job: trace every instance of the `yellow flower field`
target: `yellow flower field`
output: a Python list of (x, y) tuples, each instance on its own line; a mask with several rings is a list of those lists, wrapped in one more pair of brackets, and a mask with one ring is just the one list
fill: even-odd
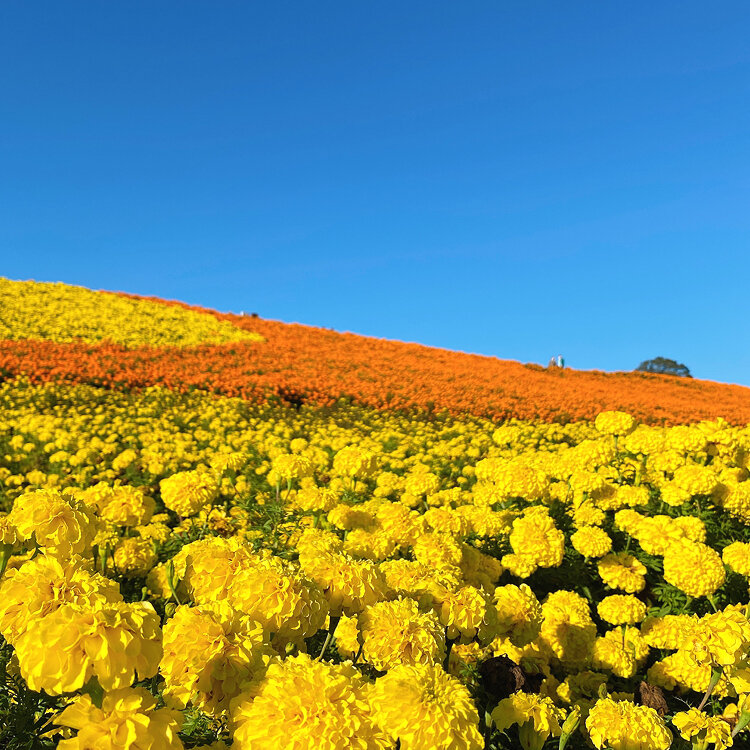
[(258, 334), (242, 330), (209, 314), (153, 301), (94, 291), (85, 288), (56, 283), (14, 281), (0, 277), (0, 340), (38, 339), (64, 343), (79, 341), (91, 344), (110, 342), (130, 348), (140, 346), (164, 346), (183, 347), (244, 341), (262, 341), (263, 337)]
[(670, 428), (643, 426), (621, 411), (566, 425), (388, 413), (344, 403), (328, 408), (263, 405), (197, 392), (182, 394), (155, 387), (129, 393), (81, 385), (35, 384), (18, 378), (0, 383), (0, 634), (0, 746), (11, 748), (231, 748), (239, 750), (330, 748), (475, 749), (745, 747), (750, 740), (748, 577), (750, 573), (750, 430), (717, 421)]

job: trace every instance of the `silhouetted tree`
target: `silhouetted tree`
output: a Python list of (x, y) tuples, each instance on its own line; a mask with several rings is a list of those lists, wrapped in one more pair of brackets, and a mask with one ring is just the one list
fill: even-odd
[(691, 373), (686, 365), (679, 363), (674, 360), (662, 357), (657, 357), (642, 362), (635, 370), (640, 371), (653, 373), (674, 375), (684, 377), (692, 377)]

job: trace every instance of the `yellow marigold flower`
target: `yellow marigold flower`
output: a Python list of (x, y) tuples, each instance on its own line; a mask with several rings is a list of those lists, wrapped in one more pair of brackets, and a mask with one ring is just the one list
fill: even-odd
[(376, 565), (368, 561), (356, 560), (342, 553), (310, 551), (300, 551), (300, 564), (303, 572), (322, 589), (329, 604), (331, 616), (339, 616), (342, 612), (349, 615), (356, 614), (367, 606), (385, 599), (387, 594), (387, 585), (384, 577)]
[[(45, 617), (32, 621), (24, 633), (17, 638), (15, 645), (21, 674), (31, 689), (55, 695), (78, 690), (95, 674), (104, 690), (113, 690), (131, 685), (137, 673), (138, 680), (155, 676), (162, 651), (159, 618), (152, 605), (146, 602), (128, 603), (116, 602), (103, 604), (90, 608), (76, 604), (64, 604)], [(45, 647), (39, 648), (41, 642)]]
[(456, 590), (444, 590), (436, 595), (433, 605), (441, 622), (447, 629), (447, 637), (454, 640), (460, 638), (463, 643), (476, 638), (481, 644), (487, 644), (497, 635), (498, 615), (490, 594), (483, 590), (470, 586), (464, 586)]
[(19, 540), (32, 540), (40, 547), (50, 554), (67, 557), (84, 552), (89, 548), (96, 532), (96, 520), (91, 510), (81, 501), (69, 495), (64, 495), (54, 490), (36, 490), (22, 495), (16, 500), (8, 518), (9, 523), (14, 527)]
[(300, 643), (323, 627), (328, 611), (328, 605), (324, 594), (316, 584), (300, 575), (276, 557), (244, 564), (230, 580), (227, 589), (227, 601), (235, 608), (262, 624), (266, 631), (275, 635), (279, 641), (292, 641)]
[(696, 615), (668, 615), (661, 617), (649, 617), (644, 620), (641, 626), (641, 634), (651, 647), (662, 649), (678, 649), (692, 637), (692, 633), (698, 621)]
[(698, 542), (705, 542), (706, 538), (706, 530), (705, 525), (702, 520), (694, 516), (681, 516), (673, 520), (672, 526), (676, 531), (687, 539)]
[(300, 554), (314, 554), (316, 551), (321, 552), (343, 552), (343, 543), (339, 536), (330, 531), (316, 528), (308, 528), (303, 531), (297, 541), (297, 549)]
[(400, 598), (394, 601), (376, 603), (365, 608), (359, 615), (358, 623), (363, 643), (363, 657), (379, 671), (386, 671), (400, 664), (421, 664), (444, 661), (445, 655), (445, 636), (443, 627), (434, 612), (420, 612), (416, 602), (412, 599)]
[(608, 534), (602, 529), (595, 526), (584, 526), (571, 535), (571, 542), (574, 548), (583, 556), (589, 558), (595, 558), (602, 557), (611, 551), (612, 545), (612, 541)]
[(216, 479), (213, 475), (198, 470), (181, 472), (168, 477), (160, 481), (161, 496), (165, 506), (174, 511), (177, 515), (185, 517), (194, 515), (202, 508), (214, 500), (218, 491)]
[(420, 601), (424, 600), (428, 605), (434, 600), (441, 597), (445, 590), (455, 590), (459, 588), (462, 582), (461, 569), (454, 567), (446, 567), (434, 569), (420, 563), (403, 559), (384, 561), (379, 567), (386, 580), (388, 588), (398, 595), (412, 597)]
[(601, 526), (607, 518), (606, 514), (601, 508), (589, 501), (587, 501), (577, 506), (574, 511), (573, 520), (575, 525), (580, 528), (595, 526)]
[(111, 465), (114, 470), (119, 472), (124, 470), (133, 464), (138, 459), (138, 452), (130, 448), (120, 452), (112, 461)]
[(450, 748), (454, 750), (481, 750), (483, 743), (478, 728), (479, 718), (470, 694), (466, 687), (455, 678), (445, 673), (440, 665), (426, 664), (395, 667), (384, 676), (378, 679), (370, 693), (370, 699), (378, 724), (394, 740), (399, 740), (402, 750), (424, 750), (435, 748)]
[(722, 554), (722, 560), (727, 566), (735, 572), (745, 576), (750, 576), (750, 543), (734, 542), (723, 549)]
[(333, 464), (333, 470), (338, 476), (361, 479), (366, 479), (372, 476), (377, 472), (378, 466), (378, 459), (376, 455), (366, 450), (361, 449), (355, 446), (347, 446), (338, 451), (334, 457)]
[(598, 603), (597, 608), (598, 614), (604, 621), (614, 625), (631, 625), (641, 621), (645, 618), (647, 609), (645, 604), (632, 595), (611, 595), (604, 598)]
[(580, 668), (586, 666), (590, 660), (596, 634), (596, 627), (591, 618), (588, 602), (582, 597), (574, 592), (562, 590), (550, 594), (542, 606), (544, 618), (540, 637), (541, 641), (555, 659), (570, 668)]
[(476, 505), (463, 505), (455, 510), (467, 519), (473, 532), (480, 536), (489, 537), (507, 536), (511, 532), (513, 515), (508, 511), (494, 511), (490, 508)]
[(272, 462), (272, 472), (281, 481), (288, 482), (310, 476), (314, 473), (314, 467), (311, 461), (307, 458), (303, 456), (295, 454), (283, 454), (274, 458)]
[(520, 578), (527, 578), (537, 571), (538, 567), (533, 557), (512, 553), (504, 555), (501, 559), (502, 566), (508, 570), (514, 576)]
[(742, 610), (735, 606), (729, 606), (724, 610), (704, 616), (696, 622), (690, 632), (691, 640), (686, 648), (698, 664), (710, 664), (726, 666), (737, 664), (747, 652), (750, 642), (750, 623)]
[(158, 544), (162, 544), (168, 540), (172, 533), (172, 529), (165, 524), (151, 521), (153, 522), (144, 525), (135, 527), (135, 529), (141, 538), (151, 540)]
[(261, 674), (270, 659), (271, 650), (264, 644), (264, 633), (262, 625), (235, 611), (225, 603), (194, 607), (178, 606), (173, 617), (166, 622), (163, 631), (163, 655), (159, 668), (166, 684), (165, 695), (182, 708), (190, 704), (209, 714), (219, 715), (228, 709), (230, 701), (239, 694), (247, 683)]
[(433, 532), (420, 535), (413, 547), (414, 555), (417, 561), (430, 567), (437, 568), (449, 565), (460, 565), (463, 558), (463, 552), (460, 544), (451, 535)]
[(513, 528), (509, 540), (514, 553), (531, 559), (540, 567), (557, 567), (562, 563), (565, 543), (565, 538), (563, 533), (557, 529), (552, 518), (548, 514), (545, 508), (535, 508), (526, 512), (524, 516), (513, 521)]
[(225, 539), (218, 537), (211, 537), (186, 544), (172, 560), (176, 577), (182, 581), (182, 587), (196, 603), (208, 603), (226, 598), (227, 589), (237, 573), (243, 566), (255, 564), (260, 558), (238, 538)]
[(668, 548), (664, 557), (664, 579), (691, 597), (710, 596), (725, 582), (725, 570), (721, 559), (716, 551), (704, 544), (683, 539), (672, 543)]
[(451, 508), (439, 507), (433, 507), (424, 513), (424, 521), (431, 530), (453, 535), (456, 537), (465, 537), (470, 533), (471, 529), (470, 521), (461, 514)]
[(679, 731), (682, 738), (691, 741), (692, 746), (706, 747), (710, 744), (716, 750), (723, 750), (733, 745), (730, 724), (721, 718), (710, 716), (695, 708), (676, 713), (671, 721)]
[(55, 724), (79, 731), (75, 738), (60, 740), (58, 750), (170, 750), (183, 750), (183, 745), (177, 734), (182, 723), (182, 717), (179, 712), (166, 708), (157, 709), (156, 699), (145, 689), (126, 687), (107, 693), (103, 698), (101, 708), (97, 708), (89, 695), (77, 696), (55, 720)]
[[(96, 510), (107, 523), (115, 525), (134, 526), (139, 522), (146, 523), (151, 519), (155, 508), (153, 499), (145, 495), (143, 489), (127, 485), (119, 485), (112, 486), (105, 482), (99, 482), (84, 489), (66, 490), (90, 507)], [(105, 515), (104, 508), (108, 508)]]
[(102, 603), (123, 601), (118, 585), (113, 581), (91, 570), (91, 563), (78, 557), (63, 561), (46, 555), (40, 555), (32, 560), (26, 561), (17, 569), (8, 570), (0, 586), (0, 632), (12, 645), (24, 633), (31, 623), (48, 615), (64, 604), (69, 603), (92, 607)]
[(144, 493), (142, 489), (126, 485), (113, 487), (111, 492), (99, 502), (100, 517), (105, 521), (112, 524), (129, 527), (147, 524), (155, 511), (155, 501)]
[(5, 545), (12, 547), (14, 546), (18, 546), (20, 540), (14, 526), (10, 522), (8, 515), (4, 513), (0, 513), (0, 546)]
[(298, 490), (294, 498), (294, 504), (301, 510), (309, 512), (327, 512), (333, 509), (339, 503), (339, 495), (329, 488), (323, 487), (312, 486)]
[(516, 692), (507, 698), (503, 698), (491, 714), (492, 720), (498, 730), (503, 731), (514, 725), (518, 725), (519, 741), (523, 750), (541, 750), (550, 735), (558, 738), (561, 733), (560, 723), (565, 717), (565, 712), (555, 706), (550, 698), (522, 692)]
[(366, 559), (376, 562), (384, 560), (392, 556), (396, 549), (396, 543), (380, 530), (370, 531), (359, 528), (349, 532), (344, 543), (344, 551), (356, 559)]
[(503, 567), (497, 559), (481, 552), (471, 545), (465, 543), (461, 545), (462, 555), (460, 566), (464, 579), (468, 584), (491, 591), (503, 572)]
[(120, 540), (114, 550), (114, 562), (117, 569), (126, 576), (131, 577), (145, 576), (158, 560), (151, 541), (136, 537), (128, 537)]
[(673, 481), (675, 485), (692, 495), (709, 495), (717, 488), (718, 480), (714, 471), (709, 467), (696, 464), (689, 464), (679, 467), (674, 473)]
[[(168, 600), (172, 597), (172, 593), (169, 582), (169, 575), (167, 565), (160, 563), (152, 568), (148, 573), (146, 577), (146, 585), (152, 597)], [(180, 598), (185, 595), (184, 587), (179, 580), (172, 580), (174, 586)]]
[(647, 571), (646, 567), (632, 555), (626, 552), (610, 553), (598, 561), (597, 568), (601, 579), (610, 587), (623, 590), (629, 593), (636, 593), (642, 591), (645, 586), (645, 575)]
[(627, 701), (617, 702), (607, 697), (597, 701), (591, 709), (585, 723), (591, 740), (596, 748), (610, 748), (614, 750), (667, 750), (672, 742), (672, 734), (654, 709)]
[(595, 425), (596, 429), (605, 434), (623, 436), (627, 435), (633, 431), (637, 425), (635, 418), (625, 412), (617, 411), (606, 411), (598, 414), (595, 420)]
[(361, 643), (361, 639), (358, 626), (358, 616), (350, 617), (342, 615), (337, 625), (334, 633), (335, 643), (338, 652), (343, 659), (354, 659), (360, 649)]
[(596, 638), (593, 648), (593, 666), (597, 669), (605, 669), (617, 676), (627, 679), (632, 678), (643, 665), (649, 653), (649, 647), (636, 628), (616, 628), (606, 632), (604, 636)]
[(690, 492), (673, 482), (666, 482), (660, 486), (660, 490), (661, 498), (664, 502), (673, 507), (678, 507), (689, 501), (692, 496)]
[(498, 618), (498, 634), (503, 637), (507, 637), (516, 647), (522, 647), (532, 642), (540, 632), (543, 618), (542, 608), (537, 598), (528, 585), (524, 584), (518, 586), (510, 584), (495, 588), (494, 600)]
[(238, 750), (311, 750), (340, 750), (344, 748), (355, 750), (384, 750), (390, 746), (376, 725), (366, 699), (367, 686), (363, 678), (350, 663), (337, 665), (313, 661), (304, 653), (284, 660), (271, 663), (263, 679), (252, 685), (232, 703), (231, 716), (234, 729), (234, 742), (232, 747)]
[[(704, 694), (712, 677), (712, 668), (710, 664), (699, 665), (690, 653), (686, 651), (678, 651), (654, 663), (647, 671), (647, 678), (648, 682), (668, 690), (674, 690), (676, 686), (683, 690), (690, 689), (700, 694)], [(726, 677), (722, 675), (712, 694), (722, 698), (727, 695), (729, 685)]]

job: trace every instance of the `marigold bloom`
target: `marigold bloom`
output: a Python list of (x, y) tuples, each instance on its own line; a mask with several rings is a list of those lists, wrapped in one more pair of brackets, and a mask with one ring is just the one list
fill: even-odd
[(161, 496), (165, 506), (180, 516), (191, 516), (213, 501), (218, 491), (216, 479), (213, 475), (195, 470), (176, 473), (160, 481)]
[(725, 564), (734, 571), (747, 577), (750, 577), (750, 543), (734, 542), (723, 549), (722, 554), (722, 559)]
[[(75, 604), (64, 604), (48, 615), (32, 622), (24, 633), (17, 638), (15, 646), (21, 674), (31, 689), (55, 695), (78, 690), (95, 674), (104, 690), (113, 690), (131, 685), (135, 678), (143, 679), (155, 676), (162, 653), (159, 619), (151, 604), (146, 602), (128, 603), (105, 603), (91, 608)], [(44, 648), (39, 648), (40, 643), (46, 644)]]
[(31, 623), (48, 615), (64, 604), (69, 603), (92, 607), (102, 604), (123, 601), (118, 586), (114, 581), (92, 571), (91, 563), (77, 556), (63, 561), (46, 555), (40, 555), (32, 560), (26, 561), (17, 569), (6, 571), (6, 576), (0, 583), (0, 632), (12, 645)]
[(605, 583), (614, 589), (620, 589), (632, 594), (642, 591), (645, 586), (645, 575), (647, 571), (646, 567), (632, 555), (626, 552), (610, 553), (598, 561), (597, 568), (600, 576)]
[(607, 697), (597, 701), (591, 709), (585, 724), (595, 748), (610, 748), (614, 750), (667, 750), (672, 742), (672, 734), (654, 709), (626, 701), (617, 702)]
[(676, 713), (671, 721), (679, 731), (682, 738), (690, 741), (694, 747), (697, 742), (701, 746), (706, 747), (710, 744), (716, 750), (723, 750), (733, 745), (733, 741), (731, 737), (731, 728), (729, 723), (721, 718), (710, 716), (695, 708)]
[(523, 750), (541, 750), (550, 735), (557, 737), (562, 733), (560, 723), (565, 717), (565, 712), (555, 706), (550, 698), (522, 692), (517, 692), (503, 699), (491, 713), (492, 720), (498, 730), (503, 731), (514, 725), (518, 725), (519, 738)]
[(627, 679), (634, 677), (645, 661), (649, 653), (649, 647), (636, 628), (616, 628), (606, 632), (603, 637), (597, 637), (593, 646), (592, 663), (595, 668), (601, 670), (607, 670), (619, 677)]
[(182, 716), (176, 711), (166, 708), (156, 709), (156, 699), (145, 689), (128, 687), (112, 691), (104, 696), (101, 708), (97, 708), (89, 695), (77, 696), (55, 720), (55, 724), (77, 730), (79, 734), (75, 738), (60, 740), (57, 750), (88, 750), (92, 748), (99, 750), (182, 750), (183, 745), (177, 734), (182, 722)]
[(504, 637), (508, 637), (515, 646), (522, 647), (533, 641), (540, 632), (543, 619), (542, 608), (537, 598), (528, 585), (524, 584), (518, 586), (510, 584), (495, 588), (494, 598), (498, 619), (498, 634)]
[(381, 602), (368, 606), (360, 613), (358, 622), (363, 642), (363, 657), (379, 671), (386, 671), (400, 664), (422, 664), (436, 662), (442, 663), (445, 657), (445, 636), (443, 627), (435, 614), (431, 612), (420, 612), (417, 604), (414, 600), (401, 598), (390, 602)]
[(602, 557), (611, 551), (612, 545), (612, 541), (608, 534), (602, 529), (595, 526), (584, 526), (571, 535), (571, 542), (574, 548), (582, 555), (589, 558), (597, 558)]
[(352, 478), (365, 479), (371, 477), (377, 472), (378, 466), (378, 461), (377, 456), (368, 451), (355, 446), (348, 446), (338, 451), (334, 457), (333, 464), (333, 470), (337, 475)]
[(402, 750), (426, 750), (430, 748), (450, 748), (454, 750), (481, 750), (483, 743), (478, 729), (479, 717), (467, 688), (455, 678), (445, 673), (440, 665), (426, 664), (395, 667), (384, 676), (378, 679), (370, 693), (370, 699), (379, 726), (395, 740), (399, 739)]
[(632, 432), (637, 426), (636, 420), (629, 413), (618, 411), (606, 411), (598, 414), (595, 420), (596, 429), (603, 433), (611, 435), (626, 435)]
[(115, 525), (130, 527), (147, 524), (150, 520), (155, 510), (155, 501), (141, 489), (128, 485), (115, 486), (105, 497), (100, 500), (98, 505), (101, 519)]
[(304, 653), (271, 663), (263, 679), (252, 685), (232, 703), (231, 716), (234, 727), (234, 749), (239, 750), (308, 750), (314, 748), (321, 750), (384, 750), (390, 746), (375, 723), (366, 699), (367, 689), (366, 683), (354, 667), (347, 663), (338, 665), (313, 661)]
[(513, 523), (513, 529), (509, 538), (514, 553), (530, 559), (539, 567), (557, 567), (562, 563), (564, 551), (565, 539), (564, 534), (556, 528), (553, 520), (547, 513), (545, 508), (531, 508), (525, 516), (517, 519)]
[(664, 558), (664, 579), (687, 594), (694, 597), (711, 595), (724, 583), (726, 574), (721, 559), (716, 551), (704, 544), (685, 540), (680, 540), (671, 544), (668, 548)]
[(331, 615), (336, 616), (343, 612), (349, 615), (357, 613), (366, 606), (386, 598), (387, 586), (384, 576), (376, 566), (369, 562), (356, 560), (344, 554), (332, 552), (302, 551), (300, 557), (301, 570), (322, 589), (329, 604)]
[(66, 557), (86, 551), (90, 546), (97, 529), (96, 519), (90, 509), (81, 501), (76, 499), (69, 494), (64, 495), (54, 490), (37, 490), (24, 494), (16, 500), (8, 518), (9, 523), (14, 527), (19, 540), (31, 540), (50, 554)]
[(235, 611), (226, 604), (194, 607), (180, 606), (163, 628), (163, 655), (159, 669), (166, 683), (165, 694), (182, 709), (190, 703), (208, 714), (218, 715), (229, 708), (229, 702), (240, 693), (246, 683), (261, 674), (270, 658), (270, 649), (264, 645), (264, 633), (262, 625)]
[(128, 537), (120, 540), (114, 550), (114, 564), (120, 572), (129, 577), (146, 576), (158, 559), (151, 540), (135, 537)]
[(316, 633), (323, 625), (328, 612), (328, 605), (325, 597), (318, 585), (300, 575), (276, 558), (269, 558), (241, 566), (228, 583), (226, 598), (232, 606), (262, 624), (266, 631), (273, 634), (282, 641), (292, 641), (300, 643), (306, 638)]
[(607, 622), (614, 625), (631, 625), (641, 621), (645, 618), (647, 610), (646, 605), (635, 597), (631, 595), (612, 595), (604, 598), (597, 604), (597, 610), (600, 617)]

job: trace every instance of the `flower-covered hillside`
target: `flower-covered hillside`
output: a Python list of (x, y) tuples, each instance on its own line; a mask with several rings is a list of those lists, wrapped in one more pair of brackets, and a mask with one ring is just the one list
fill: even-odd
[[(123, 388), (160, 384), (177, 389), (197, 388), (260, 402), (274, 396), (288, 403), (330, 405), (344, 397), (361, 404), (380, 409), (438, 412), (445, 410), (454, 415), (469, 414), (497, 419), (514, 417), (552, 422), (594, 418), (599, 411), (610, 409), (627, 411), (645, 422), (672, 424), (721, 417), (736, 425), (750, 422), (750, 389), (741, 386), (641, 373), (613, 373), (552, 369), (505, 360), (243, 316), (217, 313), (154, 299), (139, 302), (166, 319), (176, 311), (201, 316), (201, 327), (207, 318), (222, 323), (221, 335), (234, 339), (229, 343), (205, 343), (195, 346), (165, 346), (177, 342), (150, 338), (145, 347), (129, 348), (127, 342), (107, 343), (62, 342), (58, 339), (41, 341), (30, 323), (27, 337), (14, 330), (13, 340), (0, 341), (0, 371), (8, 375), (26, 375), (36, 381), (64, 380)], [(104, 307), (116, 300), (134, 304), (136, 298), (98, 293)], [(182, 337), (179, 343), (215, 341), (203, 333)], [(72, 326), (79, 312), (72, 305), (64, 311)], [(256, 339), (259, 333), (266, 341), (262, 344), (242, 340), (245, 333)], [(97, 339), (119, 340), (112, 335), (100, 334)]]

